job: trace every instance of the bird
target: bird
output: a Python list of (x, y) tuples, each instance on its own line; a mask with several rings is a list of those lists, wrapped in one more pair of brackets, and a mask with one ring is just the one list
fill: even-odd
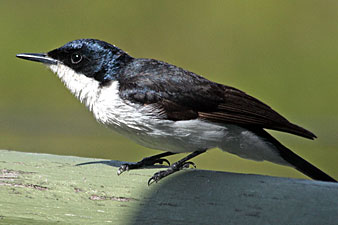
[[(290, 150), (265, 130), (274, 130), (295, 135), (312, 140), (316, 138), (315, 134), (289, 121), (266, 104), (236, 88), (211, 81), (201, 76), (177, 66), (159, 60), (144, 58), (135, 58), (116, 46), (97, 39), (77, 39), (46, 53), (27, 53), (17, 54), (17, 58), (43, 63), (56, 74), (73, 95), (89, 109), (98, 122), (126, 137), (148, 148), (165, 151), (159, 154), (144, 158), (140, 161), (135, 163), (125, 163), (120, 166), (117, 173), (119, 175), (126, 171), (166, 163), (170, 164), (166, 169), (156, 172), (148, 181), (148, 185), (155, 183), (168, 176), (185, 168), (195, 167), (194, 163), (190, 160), (212, 148), (217, 148), (240, 157), (257, 161), (267, 161), (277, 164), (292, 167), (311, 178), (315, 180), (333, 182), (338, 182), (324, 172)], [(172, 164), (164, 157), (185, 152), (187, 156)]]

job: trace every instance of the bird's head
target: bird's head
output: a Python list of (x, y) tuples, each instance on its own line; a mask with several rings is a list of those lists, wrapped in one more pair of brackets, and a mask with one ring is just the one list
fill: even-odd
[(78, 39), (70, 42), (61, 47), (48, 52), (49, 53), (28, 53), (18, 54), (17, 57), (24, 59), (43, 63), (50, 67), (53, 72), (57, 73), (59, 77), (67, 79), (67, 75), (75, 76), (75, 74), (81, 78), (83, 76), (94, 80), (102, 84), (118, 78), (120, 69), (133, 58), (128, 55), (128, 54), (113, 45), (99, 40), (91, 39)]
[(111, 81), (118, 80), (121, 73), (126, 64), (132, 60), (133, 58), (120, 49), (108, 43), (99, 40), (91, 39), (79, 39), (68, 43), (61, 47), (48, 52), (49, 53), (28, 53), (18, 54), (17, 57), (28, 60), (42, 63), (48, 66), (62, 81), (65, 85), (79, 100), (87, 105), (91, 109), (97, 95), (101, 88), (111, 83)]

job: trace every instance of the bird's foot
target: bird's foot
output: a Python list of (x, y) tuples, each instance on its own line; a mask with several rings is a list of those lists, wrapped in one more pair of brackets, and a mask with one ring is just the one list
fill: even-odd
[(190, 168), (188, 167), (192, 166), (195, 168), (196, 168), (195, 164), (193, 162), (189, 162), (190, 161), (186, 162), (177, 162), (175, 163), (166, 170), (160, 171), (154, 174), (148, 181), (148, 186), (153, 183), (155, 182), (156, 183), (165, 177), (178, 171), (185, 168)]
[(119, 175), (126, 171), (132, 170), (133, 169), (137, 169), (149, 166), (152, 166), (156, 164), (157, 163), (163, 165), (161, 164), (167, 163), (169, 167), (170, 166), (170, 162), (166, 159), (159, 158), (147, 157), (136, 163), (130, 163), (122, 164), (119, 168), (117, 172), (117, 175)]

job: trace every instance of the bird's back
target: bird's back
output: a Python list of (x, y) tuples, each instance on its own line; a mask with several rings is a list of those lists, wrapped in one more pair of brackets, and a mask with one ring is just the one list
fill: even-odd
[(152, 105), (157, 109), (161, 110), (163, 115), (168, 119), (176, 121), (194, 119), (199, 119), (211, 121), (218, 123), (228, 123), (238, 125), (250, 129), (265, 128), (290, 133), (311, 139), (315, 138), (315, 135), (309, 131), (290, 122), (270, 107), (257, 99), (235, 88), (216, 83), (208, 80), (194, 73), (161, 61), (150, 59), (134, 59), (124, 69), (120, 77), (120, 94), (121, 98), (126, 99), (134, 103)]

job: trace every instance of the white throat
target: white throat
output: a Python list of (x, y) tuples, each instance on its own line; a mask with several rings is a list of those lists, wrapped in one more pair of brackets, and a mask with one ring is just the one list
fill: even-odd
[(99, 96), (100, 92), (99, 82), (82, 74), (77, 73), (77, 72), (61, 63), (56, 64), (58, 65), (49, 65), (49, 67), (61, 80), (64, 84), (71, 92), (78, 99), (88, 107), (91, 112), (93, 109), (93, 105)]

